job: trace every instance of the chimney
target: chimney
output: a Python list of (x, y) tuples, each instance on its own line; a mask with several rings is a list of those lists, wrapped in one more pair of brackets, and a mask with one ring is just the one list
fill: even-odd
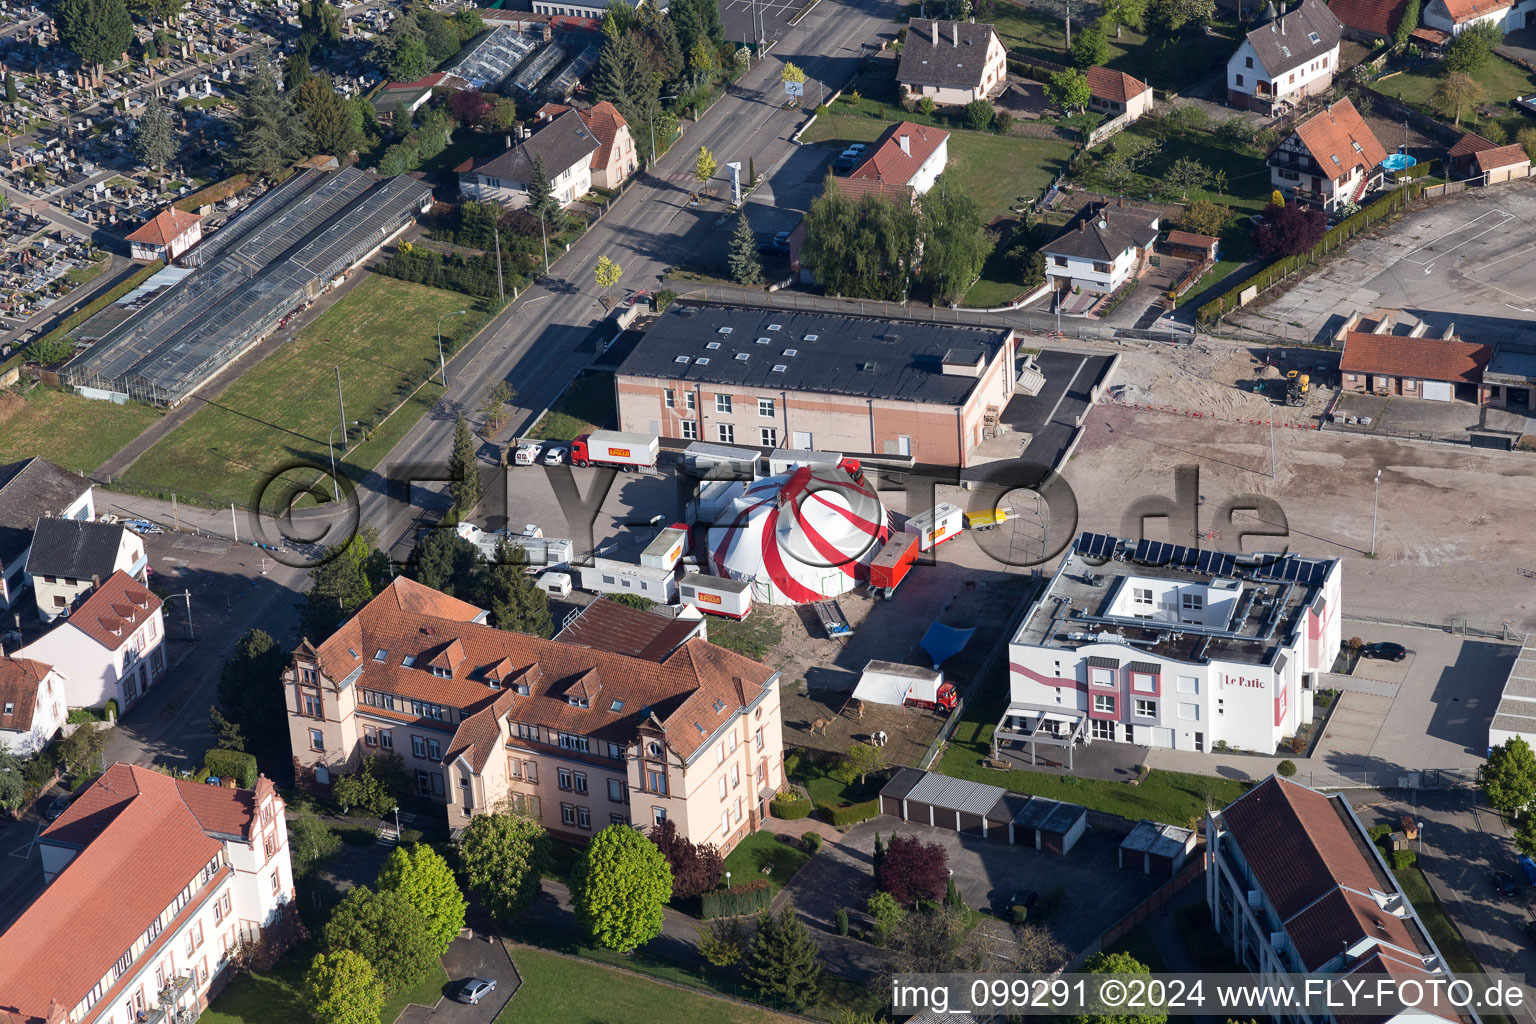
[(959, 40), (958, 22), (952, 22), (952, 34), (953, 46), (958, 48)]
[(902, 133), (898, 138), (898, 144), (903, 153), (909, 156), (911, 155), (910, 138), (908, 134)]
[(512, 136), (508, 134), (505, 138), (505, 145), (507, 149), (512, 149)]
[(937, 47), (939, 40), (939, 27), (938, 20), (936, 19), (931, 22), (931, 46)]
[(1080, 220), (1078, 225), (1079, 231), (1084, 233), (1086, 232), (1087, 220), (1086, 218)]

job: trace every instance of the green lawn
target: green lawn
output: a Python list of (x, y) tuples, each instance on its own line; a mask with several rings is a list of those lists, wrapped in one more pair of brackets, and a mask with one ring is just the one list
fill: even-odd
[(776, 834), (767, 830), (759, 830), (750, 834), (737, 845), (725, 859), (723, 868), (732, 874), (731, 885), (740, 885), (763, 877), (762, 868), (771, 865), (773, 870), (766, 877), (776, 893), (812, 856), (798, 846), (780, 840)]
[(122, 405), (80, 397), (74, 393), (38, 386), (22, 397), (9, 393), (0, 398), (0, 462), (8, 462), (40, 454), (69, 469), (89, 474), (159, 418), (158, 410), (136, 402)]
[[(270, 474), (300, 464), (328, 465), (327, 436), (338, 421), (335, 366), (340, 366), (346, 416), (363, 424), (350, 430), (353, 443), (378, 433), (360, 449), (360, 463), (346, 460), (353, 480), (384, 456), (391, 436), (398, 439), (428, 408), (436, 386), (419, 401), (407, 403), (398, 416), (384, 420), (400, 400), (438, 368), (436, 329), (440, 314), (468, 307), (470, 316), (447, 316), (442, 323), (445, 346), (450, 352), (473, 336), (489, 315), (465, 295), (371, 274), (288, 343), (240, 377), (214, 402), (202, 408), (141, 457), (124, 477), (127, 486), (217, 506), (233, 503), (250, 508)], [(307, 471), (302, 482), (313, 481), (313, 471)]]
[[(1041, 197), (1053, 179), (1063, 170), (1074, 146), (1065, 140), (993, 135), (989, 133), (950, 129), (948, 173), (954, 183), (978, 202), (984, 223), (1009, 214), (1021, 197), (1030, 201)], [(805, 136), (807, 142), (834, 141), (844, 146), (852, 142), (872, 142), (892, 123), (874, 119), (831, 114), (818, 119)]]
[(593, 373), (576, 379), (526, 436), (533, 439), (570, 440), (581, 434), (605, 427), (616, 419), (616, 402), (614, 376), (610, 373)]
[[(1501, 112), (1493, 119), (1500, 123), (1512, 142), (1519, 129), (1530, 124), (1524, 115), (1508, 106), (1515, 97), (1536, 94), (1536, 76), (1500, 57), (1494, 56), (1473, 76), (1486, 93), (1484, 103), (1498, 106)], [(1414, 69), (1382, 78), (1370, 84), (1379, 92), (1399, 99), (1433, 116), (1442, 117), (1432, 104), (1432, 95), (1441, 78), (1439, 62), (1427, 62)], [(1477, 119), (1464, 113), (1462, 120), (1462, 129), (1473, 130)]]
[(83, 268), (73, 268), (67, 272), (66, 277), (71, 284), (78, 286), (89, 282), (99, 276), (111, 266), (111, 259), (104, 257)]
[(651, 1024), (663, 1020), (687, 1020), (725, 1024), (785, 1024), (793, 1019), (764, 1009), (743, 1006), (700, 991), (685, 991), (622, 971), (585, 961), (575, 960), (530, 947), (515, 947), (512, 953), (523, 983), (499, 1019), (499, 1024), (524, 1024), (559, 1021), (565, 1024)]
[[(1107, 193), (1139, 198), (1160, 197), (1184, 202), (1181, 194), (1163, 181), (1169, 166), (1180, 158), (1197, 160), (1210, 172), (1225, 171), (1227, 178), (1225, 192), (1218, 193), (1207, 188), (1189, 192), (1188, 201), (1203, 198), (1228, 206), (1240, 214), (1260, 211), (1268, 204), (1272, 191), (1270, 172), (1262, 153), (1256, 150), (1230, 147), (1209, 133), (1191, 131), (1167, 139), (1159, 149), (1155, 138), (1138, 124), (1093, 150), (1096, 159), (1081, 169), (1076, 177), (1088, 186)], [(1112, 152), (1124, 152), (1136, 147), (1148, 155), (1128, 184), (1121, 188), (1110, 185), (1099, 176), (1101, 161)]]
[(992, 770), (981, 763), (990, 753), (990, 741), (996, 721), (1001, 717), (1007, 689), (995, 689), (993, 694), (967, 703), (937, 770), (947, 775), (1000, 786), (1015, 792), (1045, 796), (1135, 820), (1145, 818), (1185, 827), (1202, 816), (1208, 805), (1219, 809), (1246, 792), (1249, 784), (1231, 779), (1151, 770), (1140, 784), (1018, 770)]
[[(313, 1024), (313, 1019), (301, 1004), (301, 991), (304, 976), (317, 948), (313, 942), (307, 942), (292, 949), (269, 974), (243, 976), (232, 982), (198, 1019), (209, 1024)], [(410, 990), (387, 1000), (380, 1016), (381, 1024), (392, 1024), (408, 1003), (434, 1006), (445, 993), (449, 980), (445, 971), (439, 966), (436, 971)]]
[[(1195, 31), (1169, 39), (1152, 38), (1129, 28), (1122, 29), (1118, 39), (1113, 30), (1106, 34), (1111, 54), (1105, 65), (1148, 82), (1158, 89), (1178, 89), (1207, 76), (1213, 67), (1224, 66), (1236, 43), (1236, 32), (1229, 23), (1213, 23), (1214, 36)], [(991, 20), (1011, 55), (1045, 60), (1060, 64), (1071, 64), (1066, 51), (1064, 25), (1061, 20), (1037, 9), (1019, 6), (1005, 1), (999, 4)], [(1075, 27), (1087, 27), (1076, 21)]]

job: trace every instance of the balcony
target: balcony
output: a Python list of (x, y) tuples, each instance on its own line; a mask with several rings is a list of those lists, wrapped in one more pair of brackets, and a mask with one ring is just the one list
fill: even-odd
[[(137, 1024), (193, 1024), (201, 1014), (195, 1003), (195, 979), (191, 973), (176, 976), (158, 992), (157, 999), (159, 1004), (156, 1008), (144, 1012), (136, 1018)], [(185, 1009), (179, 1008), (184, 1001), (194, 1004)]]

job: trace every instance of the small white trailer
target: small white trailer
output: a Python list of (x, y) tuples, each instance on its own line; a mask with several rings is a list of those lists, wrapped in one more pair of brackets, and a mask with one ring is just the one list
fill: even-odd
[(958, 507), (945, 501), (935, 507), (910, 518), (903, 526), (903, 532), (918, 534), (919, 540), (919, 550), (927, 551), (960, 534), (964, 529), (964, 512)]
[(559, 538), (545, 538), (539, 528), (532, 525), (526, 526), (523, 533), (511, 533), (505, 530), (491, 532), (482, 530), (471, 523), (460, 523), (456, 529), (458, 535), (474, 544), (487, 559), (495, 560), (498, 543), (504, 540), (514, 547), (522, 547), (529, 565), (536, 567), (557, 567), (567, 565), (573, 557), (574, 547), (571, 539)]
[(701, 478), (722, 479), (753, 479), (760, 455), (756, 450), (698, 441), (689, 444), (683, 453), (683, 464), (690, 473)]
[(661, 604), (670, 604), (676, 595), (675, 573), (671, 570), (601, 558), (594, 558), (592, 564), (579, 567), (581, 589), (600, 594), (636, 594)]
[(683, 577), (679, 586), (679, 596), (681, 604), (695, 607), (703, 612), (724, 616), (739, 620), (748, 614), (752, 607), (751, 591), (752, 587), (751, 581), (693, 573), (688, 573)]
[(674, 569), (681, 558), (688, 550), (688, 530), (683, 524), (674, 524), (673, 526), (663, 529), (644, 550), (640, 557), (640, 565), (669, 570)]

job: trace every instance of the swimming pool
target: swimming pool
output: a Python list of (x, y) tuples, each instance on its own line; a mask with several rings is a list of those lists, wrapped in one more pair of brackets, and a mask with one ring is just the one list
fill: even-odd
[(1400, 171), (1413, 166), (1417, 163), (1416, 157), (1400, 152), (1389, 155), (1382, 163), (1383, 168), (1390, 171)]

